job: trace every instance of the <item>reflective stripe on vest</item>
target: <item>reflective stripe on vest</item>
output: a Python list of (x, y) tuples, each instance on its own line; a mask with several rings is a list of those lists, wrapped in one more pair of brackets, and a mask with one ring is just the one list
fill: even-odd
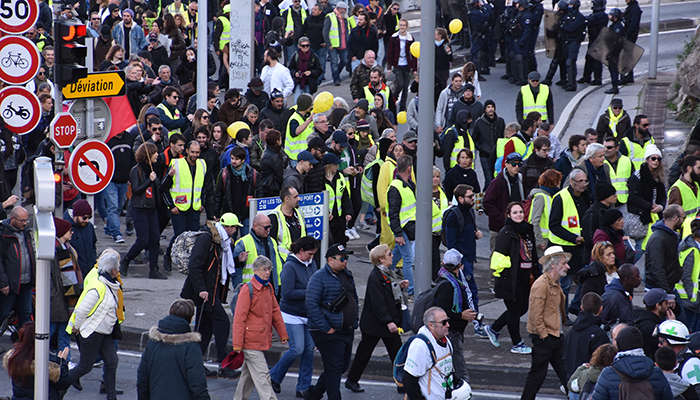
[[(93, 273), (88, 273), (83, 283), (84, 285), (83, 291), (75, 305), (74, 309), (77, 309), (82, 302), (89, 291), (93, 289), (97, 290), (99, 299), (89, 312), (85, 319), (86, 320), (93, 315), (104, 299), (107, 288), (103, 282), (99, 281), (96, 266)], [(66, 333), (72, 334), (75, 326), (76, 314), (74, 310), (66, 328)], [(88, 278), (92, 275), (92, 279)], [(115, 297), (115, 302), (117, 302)]]
[(636, 169), (640, 169), (641, 165), (645, 160), (644, 156), (645, 150), (647, 145), (655, 143), (653, 137), (642, 146), (635, 142), (633, 142), (628, 138), (626, 137), (622, 139), (622, 143), (624, 143), (628, 151), (628, 156), (631, 160)]
[[(293, 11), (291, 7), (287, 10), (286, 28), (285, 29), (286, 32), (293, 31), (294, 29), (294, 24), (292, 14)], [(306, 11), (302, 8), (300, 8), (301, 18), (301, 24), (303, 25), (307, 17), (307, 15)]]
[(531, 112), (536, 111), (540, 113), (544, 122), (548, 119), (547, 110), (547, 100), (549, 96), (549, 86), (542, 84), (538, 85), (540, 89), (536, 99), (534, 97), (529, 84), (528, 84), (521, 87), (522, 100), (523, 104), (523, 119), (526, 119), (528, 114)]
[[(167, 117), (171, 119), (172, 120), (176, 120), (181, 118), (181, 115), (179, 109), (175, 108), (175, 114), (173, 115), (168, 108), (162, 103), (157, 106), (157, 108), (163, 111)], [(175, 133), (182, 133), (180, 128), (176, 128), (178, 129), (169, 130), (168, 135), (168, 137), (172, 136)]]
[[(416, 201), (415, 194), (411, 188), (404, 185), (403, 181), (398, 179), (394, 179), (387, 190), (387, 197), (388, 195), (388, 191), (393, 187), (399, 191), (402, 201), (399, 216), (401, 228), (411, 221), (415, 221), (416, 215)], [(387, 215), (387, 219), (391, 225), (389, 217), (390, 212), (388, 210)]]
[[(548, 239), (550, 235), (549, 228), (549, 210), (551, 209), (551, 205), (552, 197), (544, 193), (536, 193), (533, 197), (533, 203), (536, 196), (541, 196), (544, 201), (544, 205), (542, 213), (540, 217), (539, 225), (543, 239)], [(534, 210), (531, 206), (530, 210), (530, 214), (528, 217), (528, 222), (532, 224), (533, 212)]]
[[(497, 163), (500, 159), (502, 161), (504, 155), (505, 147), (507, 143), (510, 139), (508, 138), (498, 138), (496, 142), (496, 157)], [(501, 165), (500, 165), (496, 168), (495, 164), (494, 166), (494, 175), (493, 173), (494, 178), (500, 173), (502, 169)]]
[(336, 48), (340, 46), (340, 35), (339, 22), (335, 12), (331, 12), (325, 16), (330, 19), (331, 25), (329, 32), (329, 36), (330, 42), (332, 48)]
[[(581, 232), (582, 230), (580, 217), (571, 194), (568, 189), (563, 189), (556, 194), (552, 199), (558, 196), (561, 196), (563, 210), (561, 224), (562, 227), (576, 236), (581, 236)], [(566, 246), (575, 246), (575, 244), (560, 238), (550, 231), (549, 240), (554, 244)]]
[[(249, 234), (236, 241), (236, 245), (242, 241), (246, 251), (249, 251), (248, 257), (242, 271), (242, 283), (246, 283), (253, 278), (254, 274), (252, 266), (258, 255), (256, 244), (251, 234)], [(277, 264), (275, 273), (277, 274), (276, 282), (279, 282), (282, 265), (282, 261), (277, 250), (278, 246), (276, 240), (270, 237), (272, 244), (270, 251), (275, 254), (270, 254), (278, 261), (271, 260), (273, 264), (273, 268), (275, 268), (275, 263)]]
[(446, 195), (441, 187), (438, 187), (440, 205), (436, 204), (435, 199), (433, 199), (432, 210), (432, 232), (440, 232), (442, 225), (442, 217), (443, 213), (449, 206), (449, 202)]
[(300, 126), (307, 121), (295, 110), (287, 122), (285, 142), (285, 150), (291, 160), (297, 160), (298, 154), (308, 148), (308, 137), (312, 134), (314, 129), (313, 122), (310, 122), (306, 128), (296, 137), (292, 137), (292, 133), (290, 129), (290, 125), (292, 121), (297, 121)]
[[(279, 252), (283, 259), (286, 259), (290, 253), (289, 249), (290, 249), (292, 242), (291, 234), (289, 228), (286, 223), (286, 218), (281, 209), (281, 204), (272, 211), (277, 214), (278, 226), (278, 235), (277, 239)], [(307, 236), (306, 231), (305, 220), (301, 210), (297, 208), (293, 210), (296, 214), (301, 227), (301, 237)]]
[(230, 23), (228, 18), (224, 16), (217, 17), (222, 23), (223, 28), (222, 33), (219, 40), (219, 50), (223, 50), (225, 44), (229, 43), (230, 39)]
[[(365, 97), (367, 100), (369, 104), (369, 109), (375, 108), (374, 101), (375, 94), (371, 92), (369, 84), (368, 85), (364, 87), (364, 91)], [(391, 101), (390, 100), (390, 92), (389, 87), (385, 85), (385, 88), (377, 92), (378, 93), (382, 93), (384, 96), (385, 102)]]
[(185, 158), (171, 160), (172, 167), (175, 171), (173, 185), (170, 191), (171, 196), (176, 207), (183, 212), (191, 208), (198, 212), (201, 208), (201, 197), (206, 171), (206, 163), (201, 159), (196, 159), (196, 166), (194, 183), (192, 178), (189, 164)]
[[(342, 215), (342, 199), (344, 190), (348, 190), (346, 180), (340, 175), (336, 181), (336, 188), (334, 189), (331, 184), (326, 183), (325, 186), (329, 193), (329, 211), (331, 215), (338, 215)], [(337, 214), (335, 212), (335, 207), (337, 203)]]
[[(450, 168), (454, 168), (458, 163), (457, 157), (460, 151), (465, 148), (464, 137), (458, 133), (457, 128), (453, 125), (450, 130), (454, 128), (454, 131), (458, 138), (453, 147), (450, 157)], [(468, 130), (467, 135), (469, 147), (468, 147), (472, 152), (473, 155), (475, 150), (475, 145), (473, 140)], [(472, 160), (472, 167), (474, 166), (473, 164), (474, 160)]]
[(371, 170), (374, 165), (379, 164), (380, 168), (384, 161), (379, 158), (375, 158), (372, 162), (367, 165), (362, 175), (361, 184), (361, 195), (362, 201), (366, 202), (376, 208), (378, 207), (378, 199), (374, 199), (373, 185), (373, 181), (377, 180), (379, 176), (373, 176), (373, 179), (371, 181), (367, 176), (367, 172)]
[[(681, 193), (682, 206), (685, 211), (686, 215), (686, 219), (691, 218), (689, 219), (694, 219), (698, 211), (698, 206), (700, 206), (700, 190), (697, 183), (692, 183), (696, 186), (696, 190), (698, 193), (697, 197), (693, 192), (693, 191), (687, 184), (683, 182), (679, 179), (670, 187), (677, 187)], [(670, 195), (670, 188), (669, 193)]]
[[(695, 247), (691, 247), (681, 252), (679, 256), (680, 264), (682, 267), (687, 257), (692, 253), (694, 258), (692, 274), (691, 273), (692, 289), (692, 293), (690, 299), (691, 303), (696, 303), (698, 299), (699, 282), (700, 274), (700, 251)], [(681, 299), (687, 300), (689, 298), (682, 281), (675, 284), (675, 288), (679, 294)]]
[(621, 155), (617, 163), (617, 170), (614, 169), (611, 163), (606, 160), (605, 162), (610, 168), (610, 177), (612, 185), (615, 187), (618, 201), (623, 204), (627, 202), (629, 194), (627, 182), (631, 175), (632, 171), (632, 161), (628, 156)]

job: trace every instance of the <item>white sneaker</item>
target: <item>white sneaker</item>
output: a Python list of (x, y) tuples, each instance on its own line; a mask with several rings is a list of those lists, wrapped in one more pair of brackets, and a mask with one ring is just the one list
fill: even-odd
[(346, 229), (345, 234), (345, 235), (348, 239), (349, 240), (353, 240), (354, 238), (354, 237), (349, 229)]
[(356, 239), (360, 239), (360, 235), (359, 235), (354, 227), (350, 229), (350, 233), (353, 235), (353, 239), (358, 240)]

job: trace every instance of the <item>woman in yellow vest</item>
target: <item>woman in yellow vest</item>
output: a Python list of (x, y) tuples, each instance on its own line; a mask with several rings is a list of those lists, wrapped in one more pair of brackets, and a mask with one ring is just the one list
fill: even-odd
[(547, 169), (540, 177), (538, 181), (538, 187), (533, 188), (529, 195), (532, 200), (530, 210), (530, 214), (528, 217), (528, 222), (533, 225), (538, 259), (544, 255), (544, 251), (547, 247), (547, 243), (549, 238), (549, 212), (551, 208), (552, 197), (560, 190), (559, 185), (563, 175), (558, 171), (554, 169)]
[(395, 144), (390, 148), (384, 164), (381, 166), (376, 187), (377, 187), (378, 201), (381, 213), (378, 217), (381, 225), (380, 244), (387, 244), (393, 250), (395, 242), (394, 236), (388, 224), (387, 211), (387, 198), (386, 194), (389, 186), (393, 180), (396, 166), (396, 159), (405, 154), (405, 150), (402, 144)]
[(331, 242), (346, 245), (348, 238), (345, 234), (347, 223), (352, 218), (353, 212), (349, 189), (347, 182), (338, 171), (338, 167), (341, 161), (334, 153), (326, 153), (323, 158), (322, 161), (325, 166), (325, 188), (329, 193), (329, 225), (331, 236)]
[(691, 234), (685, 237), (679, 246), (679, 261), (683, 269), (683, 275), (680, 282), (676, 283), (675, 288), (679, 294), (681, 299), (681, 303), (686, 315), (688, 329), (695, 333), (700, 327), (700, 301), (698, 291), (699, 291), (700, 269), (700, 220), (695, 219), (690, 223)]
[(432, 280), (435, 281), (438, 277), (438, 273), (441, 267), (440, 251), (440, 247), (442, 240), (442, 215), (450, 206), (447, 196), (441, 186), (441, 171), (435, 166), (433, 166), (432, 187), (433, 204), (432, 205), (432, 237), (433, 241), (432, 264)]

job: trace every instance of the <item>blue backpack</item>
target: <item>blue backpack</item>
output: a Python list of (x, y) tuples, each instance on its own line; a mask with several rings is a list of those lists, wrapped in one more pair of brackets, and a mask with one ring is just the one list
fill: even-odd
[(433, 367), (436, 362), (436, 354), (433, 346), (428, 337), (423, 334), (417, 334), (410, 337), (400, 348), (395, 359), (393, 369), (393, 377), (398, 387), (404, 387), (404, 383), (403, 380), (405, 372), (404, 367), (405, 367), (408, 351), (411, 344), (415, 339), (419, 339), (425, 342), (429, 350)]

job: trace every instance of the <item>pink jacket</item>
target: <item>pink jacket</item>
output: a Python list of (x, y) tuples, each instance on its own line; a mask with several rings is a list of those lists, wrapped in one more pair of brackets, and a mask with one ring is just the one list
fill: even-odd
[(235, 311), (232, 336), (232, 343), (234, 351), (239, 351), (243, 349), (266, 351), (271, 347), (273, 324), (282, 340), (289, 340), (278, 303), (270, 286), (264, 287), (256, 279), (252, 279), (253, 291), (253, 297), (251, 301), (247, 284), (242, 286), (239, 293)]

